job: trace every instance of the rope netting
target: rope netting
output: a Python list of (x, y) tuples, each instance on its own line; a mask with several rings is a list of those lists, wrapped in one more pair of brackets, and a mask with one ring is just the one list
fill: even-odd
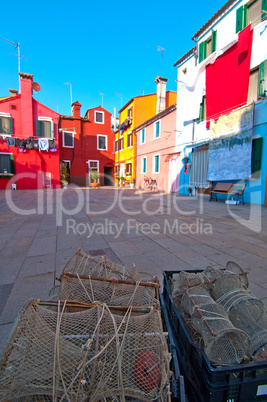
[(207, 267), (203, 272), (181, 272), (170, 277), (170, 287), (175, 304), (184, 322), (193, 341), (204, 350), (210, 361), (216, 365), (226, 365), (244, 362), (248, 362), (249, 358), (254, 361), (267, 360), (267, 310), (263, 303), (248, 290), (248, 280), (246, 274), (238, 264), (229, 261), (224, 270)]
[(100, 302), (105, 303), (108, 305), (117, 306), (157, 306), (159, 302), (156, 298), (156, 291), (159, 287), (159, 285), (155, 283), (141, 282), (135, 282), (106, 278), (106, 279), (88, 276), (81, 276), (77, 273), (76, 275), (72, 274), (63, 274), (61, 277), (61, 286), (58, 287), (58, 293), (54, 295), (54, 300), (75, 300), (90, 303)]
[(68, 262), (62, 271), (62, 275), (66, 273), (79, 274), (80, 276), (87, 275), (105, 278), (109, 278), (111, 277), (124, 280), (143, 281), (148, 281), (152, 282), (155, 280), (154, 276), (148, 273), (144, 272), (138, 272), (138, 271), (133, 263), (131, 266), (124, 266), (116, 263), (107, 258), (105, 255), (101, 256), (92, 256), (88, 255), (79, 248), (73, 255)]
[(1, 400), (54, 401), (87, 401), (160, 400), (165, 401), (167, 397), (167, 386), (170, 374), (169, 367), (169, 355), (162, 328), (161, 316), (159, 310), (153, 309), (147, 314), (134, 314), (134, 308), (130, 306), (124, 314), (118, 315), (111, 311), (107, 305), (102, 303), (78, 312), (67, 312), (68, 302), (52, 302), (46, 306), (40, 304), (35, 300), (30, 300), (20, 315), (4, 353), (0, 370)]

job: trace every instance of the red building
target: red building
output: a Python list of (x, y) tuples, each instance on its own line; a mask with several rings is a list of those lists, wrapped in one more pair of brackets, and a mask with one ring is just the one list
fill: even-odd
[(39, 189), (47, 187), (52, 188), (56, 188), (60, 187), (60, 171), (58, 137), (58, 122), (59, 114), (34, 99), (32, 95), (33, 89), (40, 90), (39, 84), (33, 82), (33, 75), (30, 74), (20, 73), (20, 83), (21, 91), (10, 90), (10, 96), (4, 98), (0, 98), (0, 188), (4, 189), (9, 184), (14, 186), (18, 189)]
[(59, 125), (59, 129), (60, 135), (59, 139), (60, 153), (60, 160), (61, 166), (65, 165), (70, 175), (70, 182), (80, 186), (89, 186), (89, 171), (96, 170), (101, 174), (100, 185), (111, 185), (114, 166), (113, 139), (113, 134), (111, 131), (111, 113), (100, 106), (92, 109), (88, 109), (84, 117), (80, 115), (81, 104), (77, 101), (72, 104), (72, 116), (60, 116)]

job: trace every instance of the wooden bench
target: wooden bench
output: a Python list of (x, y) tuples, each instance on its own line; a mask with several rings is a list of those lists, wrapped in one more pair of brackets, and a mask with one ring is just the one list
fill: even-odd
[(224, 194), (228, 196), (231, 195), (236, 196), (236, 205), (240, 199), (241, 200), (244, 206), (244, 196), (245, 184), (221, 183), (217, 183), (213, 189), (210, 193), (210, 197), (209, 201), (213, 200), (214, 198), (217, 202), (217, 194)]

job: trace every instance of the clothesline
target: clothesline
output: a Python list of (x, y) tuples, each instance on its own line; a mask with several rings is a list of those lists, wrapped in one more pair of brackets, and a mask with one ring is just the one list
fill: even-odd
[(41, 151), (45, 151), (56, 152), (57, 150), (56, 146), (55, 141), (54, 139), (51, 139), (39, 137), (35, 137), (31, 136), (25, 139), (26, 138), (20, 139), (22, 138), (13, 137), (9, 135), (5, 136), (1, 136), (3, 140), (5, 140), (7, 144), (7, 149), (9, 149), (9, 146), (17, 146), (19, 150), (19, 152), (26, 152), (26, 149), (33, 149)]

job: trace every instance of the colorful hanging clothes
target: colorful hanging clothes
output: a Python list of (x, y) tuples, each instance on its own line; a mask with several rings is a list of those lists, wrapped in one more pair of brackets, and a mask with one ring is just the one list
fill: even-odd
[(16, 138), (15, 141), (16, 146), (19, 148), (19, 152), (24, 152), (25, 148), (25, 140), (23, 139)]
[(246, 104), (247, 98), (250, 70), (251, 52), (252, 46), (253, 32), (250, 25), (238, 34), (238, 42), (228, 50), (224, 54), (217, 58), (214, 64), (209, 64), (206, 68), (206, 113), (207, 127), (209, 127), (210, 119), (217, 120), (221, 114), (227, 113), (231, 110)]
[(13, 137), (6, 137), (7, 149), (9, 149), (9, 146), (15, 146), (15, 138)]
[(25, 145), (26, 149), (32, 149), (32, 143), (33, 137), (28, 137), (25, 141)]
[(38, 140), (39, 150), (40, 151), (47, 151), (48, 153), (49, 148), (49, 144), (48, 139), (39, 138)]

